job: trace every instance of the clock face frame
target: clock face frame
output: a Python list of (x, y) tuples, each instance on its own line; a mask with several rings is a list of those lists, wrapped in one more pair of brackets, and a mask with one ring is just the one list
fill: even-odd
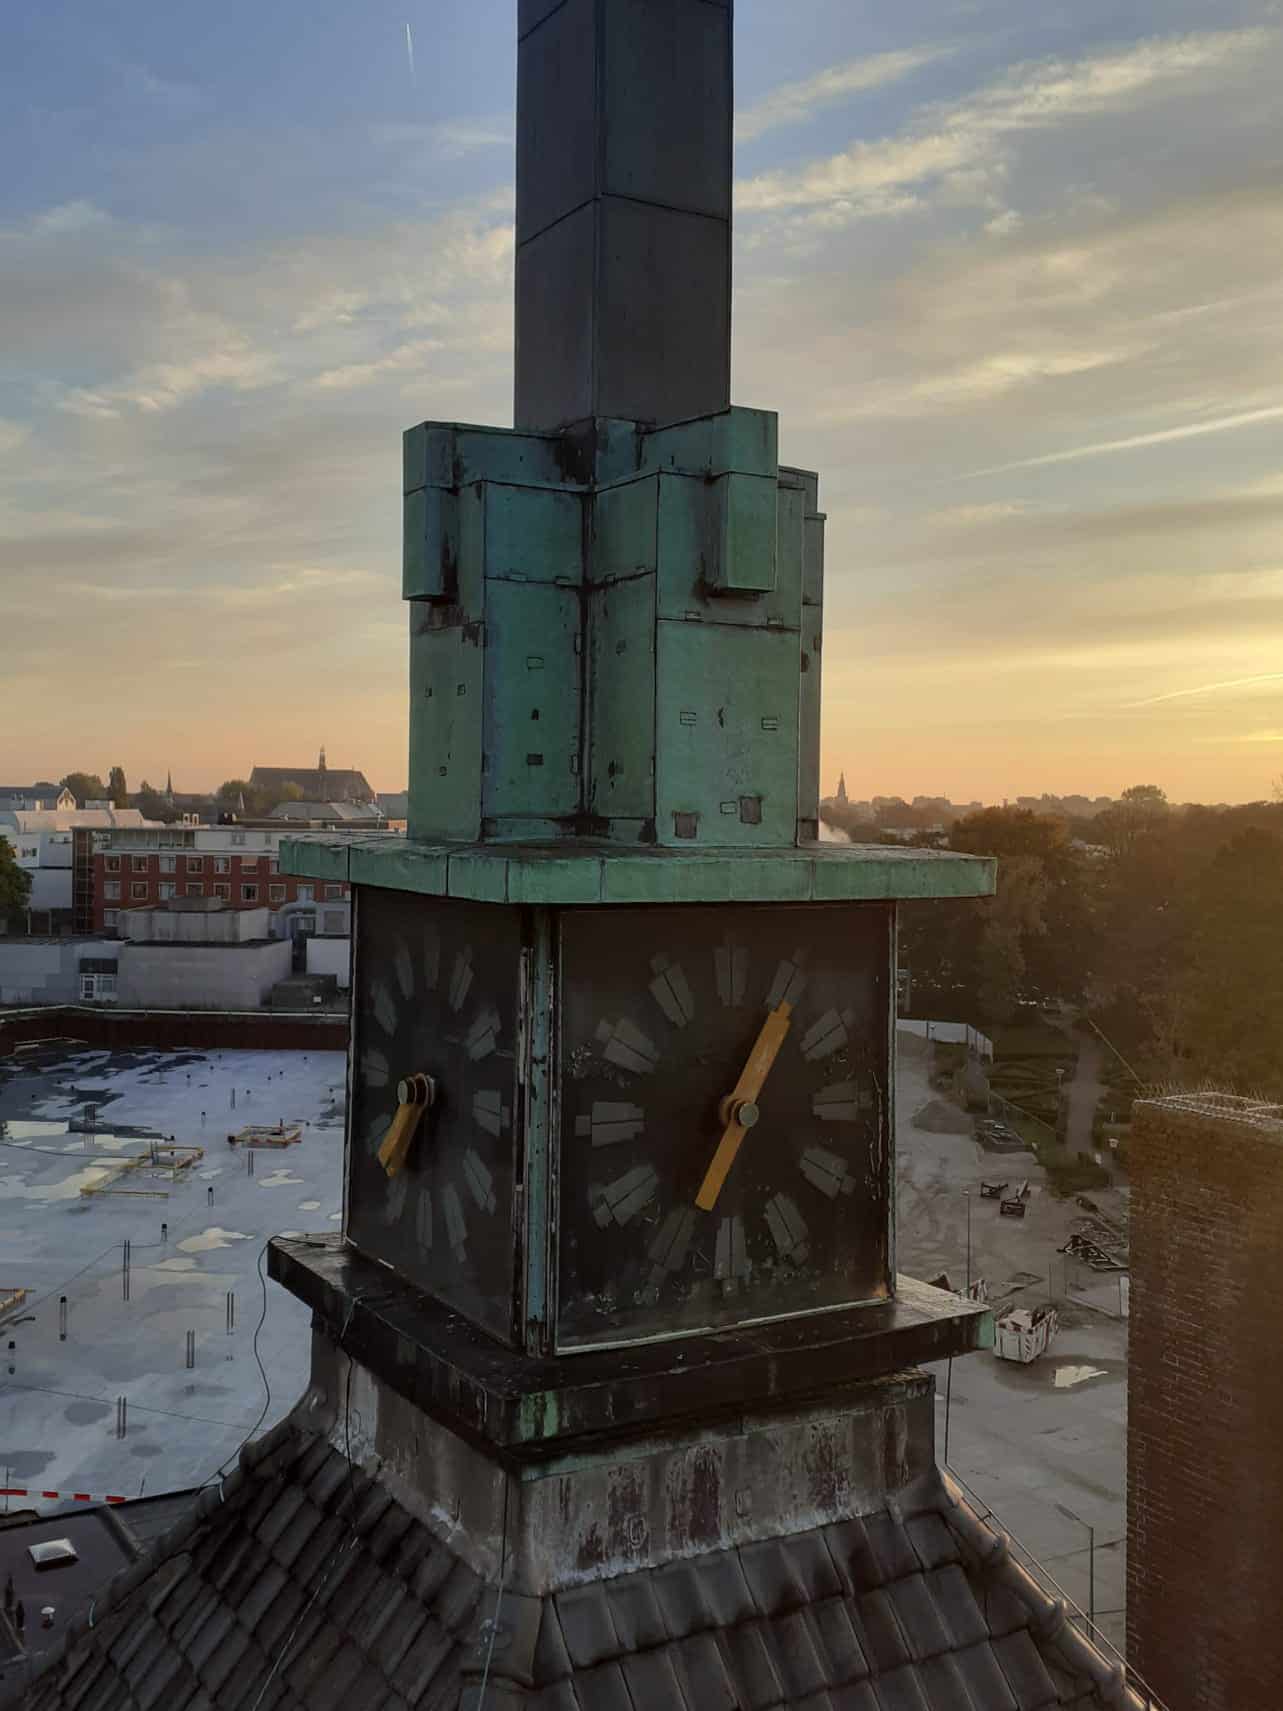
[[(513, 1336), (516, 1252), (513, 1213), (516, 1149), (518, 1003), (522, 944), (520, 912), (512, 909), (359, 885), (356, 889), (350, 1107), (345, 1234), (355, 1245), (506, 1341)], [(420, 1071), (434, 1078), (437, 1096), (419, 1125), (402, 1170), (389, 1179), (376, 1156), (397, 1109), (397, 1081)]]
[[(885, 1299), (891, 1294), (889, 1098), (892, 911), (874, 904), (675, 906), (564, 911), (559, 922), (561, 1026), (557, 1348), (564, 1350), (690, 1334), (733, 1324), (806, 1314)], [(694, 1204), (727, 1123), (719, 1104), (735, 1087), (769, 1013), (787, 1003), (789, 1027), (755, 1100), (759, 1118), (744, 1135), (710, 1211)]]

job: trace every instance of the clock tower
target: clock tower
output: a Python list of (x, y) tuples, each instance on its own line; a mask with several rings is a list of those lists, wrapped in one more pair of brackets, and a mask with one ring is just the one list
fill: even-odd
[(817, 475), (780, 462), (775, 414), (730, 404), (732, 9), (729, 0), (519, 0), (515, 427), (424, 421), (404, 434), (402, 591), (410, 640), (410, 834), (299, 837), (281, 850), (294, 874), (351, 883), (355, 906), (343, 1235), (272, 1243), (270, 1271), (315, 1309), (317, 1408), (345, 1399), (343, 1428), (355, 1459), (375, 1457), (472, 1569), (523, 1598), (871, 1513), (934, 1468), (931, 1382), (916, 1366), (987, 1344), (988, 1311), (896, 1274), (894, 1139), (896, 909), (993, 891), (988, 859), (817, 841), (824, 530)]

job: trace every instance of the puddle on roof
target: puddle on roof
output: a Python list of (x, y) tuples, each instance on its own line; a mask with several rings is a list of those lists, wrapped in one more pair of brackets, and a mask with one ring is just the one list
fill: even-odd
[(1070, 1388), (1098, 1376), (1107, 1376), (1106, 1370), (1088, 1365), (1063, 1365), (1056, 1368), (1053, 1377), (1054, 1387), (1060, 1389)]
[(300, 1202), (298, 1209), (308, 1211), (312, 1211), (319, 1210), (321, 1202), (313, 1199)]
[(287, 1168), (279, 1168), (266, 1176), (258, 1179), (259, 1187), (265, 1187), (291, 1185), (303, 1185), (304, 1179), (291, 1173)]
[(16, 1176), (0, 1177), (0, 1199), (14, 1199), (46, 1204), (57, 1201), (78, 1199), (82, 1188), (101, 1181), (112, 1174), (111, 1166), (89, 1166), (73, 1173), (56, 1184), (38, 1185), (29, 1184), (24, 1177)]
[(234, 1241), (250, 1239), (248, 1234), (213, 1226), (199, 1234), (182, 1239), (177, 1245), (182, 1252), (189, 1253), (204, 1252), (230, 1246)]
[(330, 1221), (339, 1221), (342, 1215), (341, 1212), (336, 1211), (328, 1215)]
[(170, 1258), (156, 1263), (152, 1269), (173, 1272), (190, 1272), (196, 1269), (198, 1262), (192, 1258)]

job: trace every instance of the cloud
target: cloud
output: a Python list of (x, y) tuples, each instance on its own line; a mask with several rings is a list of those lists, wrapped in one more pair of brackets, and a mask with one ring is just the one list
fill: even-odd
[(400, 155), (426, 155), (439, 162), (454, 161), (475, 153), (496, 148), (514, 149), (515, 133), (510, 116), (462, 117), (428, 123), (406, 122), (381, 122), (370, 127), (370, 139), (378, 148)]
[(970, 472), (969, 477), (987, 476), (1014, 470), (1040, 467), (1129, 450), (1156, 446), (1206, 435), (1232, 431), (1283, 418), (1283, 404), (1281, 404), (1142, 434), (1075, 447)]
[(1257, 689), (1264, 685), (1283, 684), (1283, 672), (1271, 672), (1200, 685), (1146, 698), (1128, 705), (1138, 707), (1152, 706), (1192, 697), (1204, 697)]
[(825, 69), (811, 77), (779, 85), (735, 115), (735, 139), (740, 144), (753, 141), (772, 130), (809, 121), (815, 114), (858, 93), (893, 83), (957, 51), (949, 46), (939, 45), (891, 51), (852, 59)]
[(1055, 60), (1017, 65), (990, 86), (961, 101), (923, 107), (902, 134), (874, 142), (858, 141), (838, 154), (794, 168), (761, 173), (736, 185), (736, 207), (749, 214), (839, 204), (851, 215), (880, 211), (896, 195), (938, 186), (965, 171), (973, 174), (973, 193), (988, 194), (1002, 169), (1002, 143), (1015, 133), (1053, 128), (1123, 110), (1133, 112), (1144, 97), (1155, 97), (1261, 53), (1274, 34), (1258, 27), (1144, 40), (1117, 52), (1071, 61)]

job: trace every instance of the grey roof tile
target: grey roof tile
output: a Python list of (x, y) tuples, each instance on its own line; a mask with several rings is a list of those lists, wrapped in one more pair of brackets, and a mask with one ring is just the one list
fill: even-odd
[(875, 1671), (892, 1671), (910, 1660), (910, 1654), (887, 1593), (879, 1589), (864, 1593), (855, 1602), (863, 1633), (868, 1638), (864, 1651)]
[(921, 1566), (904, 1523), (884, 1511), (865, 1518), (865, 1533), (878, 1565), (881, 1582), (892, 1581), (913, 1573)]
[(631, 1652), (658, 1645), (667, 1637), (667, 1631), (657, 1597), (653, 1575), (637, 1574), (618, 1577), (603, 1583), (616, 1633), (622, 1650)]
[(782, 1702), (783, 1689), (775, 1656), (775, 1648), (765, 1622), (756, 1620), (725, 1631), (718, 1635), (718, 1643), (730, 1673), (737, 1686), (746, 1711), (766, 1711)]
[(202, 1674), (207, 1661), (229, 1636), (236, 1623), (236, 1617), (229, 1608), (213, 1604), (208, 1619), (201, 1627), (186, 1650), (186, 1655), (191, 1666), (197, 1674)]
[(905, 1522), (906, 1531), (922, 1567), (928, 1571), (961, 1559), (957, 1540), (939, 1513), (929, 1510)]
[(576, 1669), (581, 1670), (618, 1656), (622, 1650), (604, 1587), (599, 1581), (590, 1583), (555, 1594), (555, 1603), (566, 1648)]
[(205, 1686), (215, 1698), (223, 1684), (244, 1659), (251, 1646), (250, 1637), (242, 1627), (234, 1622), (225, 1640), (214, 1650), (201, 1674)]
[(561, 1626), (553, 1598), (545, 1598), (543, 1602), (542, 1616), (536, 1644), (534, 1667), (537, 1679), (546, 1685), (567, 1678), (573, 1673), (573, 1665), (566, 1647)]
[(306, 1546), (324, 1525), (326, 1518), (322, 1511), (309, 1501), (305, 1500), (286, 1526), (277, 1536), (272, 1546), (272, 1555), (284, 1566), (292, 1569)]
[(480, 1578), (468, 1564), (460, 1558), (455, 1560), (450, 1572), (438, 1588), (433, 1601), (434, 1611), (440, 1621), (453, 1633), (462, 1634), (470, 1624), (481, 1596), (482, 1586)]
[(799, 1610), (775, 1618), (770, 1624), (776, 1666), (789, 1702), (830, 1686), (829, 1675), (807, 1612)]
[(958, 1564), (950, 1564), (926, 1573), (924, 1578), (935, 1607), (944, 1622), (954, 1646), (963, 1647), (975, 1644), (989, 1637), (992, 1631), (968, 1578)]
[(464, 1667), (484, 1669), (488, 1659), (491, 1679), (510, 1680), (529, 1688), (536, 1684), (535, 1662), (544, 1606), (542, 1599), (505, 1591), (498, 1600), (488, 1592), (479, 1602), (471, 1633), (471, 1654)]
[(948, 1655), (940, 1655), (920, 1662), (918, 1666), (918, 1682), (931, 1711), (976, 1711), (968, 1687), (953, 1658)]
[(1012, 1589), (995, 1576), (989, 1576), (975, 1596), (989, 1635), (999, 1637), (1029, 1626), (1029, 1609)]
[(1017, 1703), (999, 1666), (990, 1644), (983, 1642), (977, 1645), (968, 1646), (954, 1653), (954, 1659), (971, 1695), (973, 1704), (984, 1711), (1018, 1711)]
[(682, 1638), (713, 1625), (713, 1617), (705, 1602), (704, 1589), (698, 1569), (692, 1559), (681, 1559), (667, 1563), (654, 1570), (650, 1577), (667, 1633), (671, 1638)]
[(853, 1612), (846, 1598), (829, 1598), (813, 1605), (810, 1612), (829, 1684), (836, 1685), (867, 1676), (869, 1669), (853, 1619)]
[(857, 1518), (825, 1528), (827, 1542), (834, 1562), (847, 1585), (856, 1595), (881, 1587), (883, 1576), (862, 1521)]
[(740, 1547), (740, 1557), (746, 1579), (758, 1610), (763, 1616), (775, 1616), (801, 1607), (807, 1600), (799, 1563), (781, 1540), (765, 1540)]
[(609, 1661), (577, 1675), (575, 1679), (575, 1691), (580, 1705), (587, 1711), (637, 1711), (627, 1688), (620, 1665), (617, 1661)]
[(1020, 1711), (1040, 1711), (1057, 1703), (1056, 1689), (1040, 1657), (1036, 1646), (1027, 1629), (1017, 1631), (993, 1642), (994, 1654)]
[(676, 1675), (669, 1649), (662, 1647), (637, 1652), (620, 1660), (623, 1673), (634, 1707), (654, 1707), (654, 1711), (681, 1710), (687, 1703)]
[(456, 1648), (452, 1637), (436, 1619), (430, 1617), (391, 1675), (390, 1685), (412, 1705), (416, 1705), (421, 1696)]
[(923, 1575), (915, 1572), (891, 1583), (887, 1589), (887, 1595), (891, 1600), (902, 1631), (914, 1657), (920, 1659), (935, 1656), (948, 1650), (953, 1642), (935, 1606)]
[(347, 1703), (349, 1695), (366, 1668), (366, 1661), (359, 1649), (352, 1643), (341, 1647), (324, 1666), (315, 1673), (307, 1694), (308, 1711), (339, 1711), (339, 1707)]
[(544, 1688), (534, 1703), (535, 1711), (584, 1711), (581, 1702), (571, 1680), (562, 1680)]
[(429, 1619), (421, 1604), (411, 1598), (397, 1606), (380, 1635), (379, 1659), (385, 1673), (391, 1676)]
[(707, 1632), (694, 1635), (667, 1647), (683, 1691), (686, 1704), (694, 1711), (734, 1711), (738, 1703), (738, 1697), (728, 1676), (722, 1654), (714, 1636)]
[(410, 1534), (419, 1531), (419, 1525), (408, 1512), (393, 1503), (384, 1514), (371, 1532), (366, 1544), (371, 1554), (380, 1562), (386, 1564), (394, 1556), (397, 1546)]
[(698, 1575), (703, 1605), (714, 1623), (724, 1627), (749, 1619), (756, 1614), (755, 1602), (746, 1577), (739, 1552), (732, 1549), (706, 1554), (693, 1560)]
[(830, 1690), (829, 1698), (834, 1711), (879, 1711), (878, 1703), (873, 1687), (867, 1682), (856, 1682)]
[(877, 1700), (881, 1711), (932, 1711), (920, 1687), (918, 1670), (914, 1665), (900, 1668), (879, 1676), (876, 1681)]

